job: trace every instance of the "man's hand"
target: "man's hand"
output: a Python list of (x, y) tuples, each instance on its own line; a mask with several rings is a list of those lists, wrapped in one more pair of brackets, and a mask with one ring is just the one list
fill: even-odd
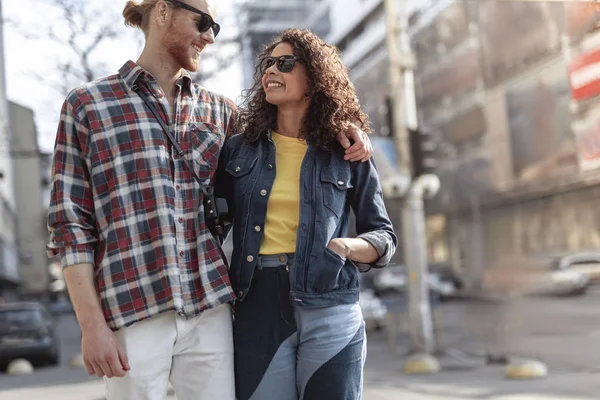
[(116, 337), (113, 331), (109, 329), (107, 325), (102, 325), (93, 329), (82, 330), (82, 351), (84, 364), (88, 373), (101, 378), (105, 376), (108, 378), (119, 377), (124, 377), (130, 368), (127, 357)]
[[(354, 124), (350, 123), (345, 128), (337, 134), (337, 139), (346, 151), (344, 159), (354, 162), (359, 161), (364, 162), (369, 160), (373, 154), (373, 150), (370, 139), (366, 133), (361, 130)], [(355, 143), (351, 144), (350, 140), (351, 140)]]

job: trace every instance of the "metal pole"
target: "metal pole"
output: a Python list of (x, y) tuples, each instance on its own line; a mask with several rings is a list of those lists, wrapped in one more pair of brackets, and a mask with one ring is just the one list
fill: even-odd
[(434, 175), (425, 175), (416, 179), (403, 202), (402, 212), (403, 224), (403, 234), (405, 250), (405, 257), (408, 276), (408, 305), (410, 326), (411, 350), (415, 353), (433, 353), (436, 348), (429, 294), (429, 289), (427, 280), (428, 274), (428, 263), (426, 233), (426, 227), (423, 196), (428, 189), (433, 196), (439, 187), (439, 179)]
[[(423, 201), (424, 194), (434, 195), (439, 187), (439, 180), (434, 175), (426, 175), (413, 182), (402, 203), (403, 246), (408, 277), (408, 306), (411, 346), (414, 353), (432, 353), (436, 348), (427, 281), (428, 269), (425, 217)], [(399, 15), (396, 8), (396, 0), (384, 0), (387, 25), (387, 42), (390, 64), (390, 72), (391, 104), (393, 108), (394, 137), (398, 154), (400, 172), (411, 176), (411, 163), (410, 140), (407, 128), (416, 129), (418, 124), (415, 95), (413, 65), (414, 64), (408, 32), (408, 17), (405, 12)]]
[(387, 45), (390, 63), (389, 68), (390, 99), (391, 103), (393, 120), (393, 132), (398, 158), (399, 173), (410, 176), (411, 164), (411, 160), (409, 136), (404, 119), (403, 100), (403, 79), (402, 72), (404, 68), (405, 60), (403, 56), (400, 52), (398, 18), (398, 14), (396, 6), (396, 0), (384, 0), (384, 4), (386, 17), (386, 27)]

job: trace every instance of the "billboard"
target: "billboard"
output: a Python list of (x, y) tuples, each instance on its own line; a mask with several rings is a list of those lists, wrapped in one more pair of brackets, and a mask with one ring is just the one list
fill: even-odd
[(580, 55), (574, 58), (569, 65), (569, 80), (572, 93), (572, 98), (577, 101), (587, 100), (600, 94), (600, 48), (597, 48)]

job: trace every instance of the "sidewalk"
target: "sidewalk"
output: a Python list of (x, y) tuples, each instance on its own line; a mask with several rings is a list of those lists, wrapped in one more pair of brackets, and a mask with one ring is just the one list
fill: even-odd
[(382, 334), (372, 334), (369, 346), (369, 356), (365, 371), (365, 383), (364, 400), (468, 400), (473, 399), (504, 400), (597, 400), (600, 396), (600, 372), (561, 372), (550, 369), (548, 378), (540, 380), (522, 381), (513, 381), (504, 379), (504, 366), (484, 366), (473, 369), (460, 369), (453, 360), (441, 359), (443, 370), (436, 374), (425, 376), (409, 376), (402, 373), (403, 351), (391, 352)]
[[(403, 350), (390, 352), (384, 332), (372, 333), (369, 338), (369, 354), (365, 372), (365, 387), (363, 400), (546, 400), (597, 400), (600, 396), (600, 372), (555, 372), (550, 370), (549, 378), (537, 381), (508, 381), (503, 378), (503, 366), (486, 366), (475, 369), (465, 370), (452, 369), (442, 358), (442, 364), (447, 368), (439, 373), (427, 376), (409, 376), (402, 373)], [(104, 384), (98, 379), (86, 383), (16, 390), (0, 392), (0, 400), (103, 400)], [(169, 400), (175, 399), (171, 392)]]
[[(405, 333), (397, 337), (398, 350), (390, 350), (385, 332), (371, 332), (368, 336), (368, 355), (364, 379), (364, 400), (600, 400), (600, 352), (597, 347), (600, 336), (600, 323), (597, 318), (600, 293), (593, 293), (579, 298), (565, 299), (534, 299), (501, 306), (471, 302), (453, 302), (442, 305), (444, 327), (442, 340), (445, 347), (460, 351), (483, 365), (483, 355), (490, 350), (521, 356), (539, 358), (548, 365), (549, 375), (546, 379), (534, 381), (505, 381), (503, 366), (482, 366), (475, 369), (461, 369), (455, 358), (441, 358), (443, 370), (439, 373), (427, 376), (408, 376), (401, 371), (408, 341)], [(0, 391), (0, 400), (103, 400), (104, 386), (102, 381), (93, 380), (86, 383), (6, 391)]]
[[(369, 335), (369, 351), (365, 373), (365, 400), (460, 400), (478, 399), (501, 400), (600, 400), (600, 353), (597, 349), (600, 336), (600, 323), (598, 318), (599, 290), (579, 297), (565, 298), (522, 298), (501, 304), (470, 301), (458, 301), (441, 304), (443, 330), (441, 337), (442, 347), (458, 357), (441, 357), (442, 372), (428, 376), (409, 376), (402, 373), (403, 360), (407, 353), (409, 340), (406, 332), (398, 334), (396, 351), (390, 350), (385, 332), (374, 332)], [(548, 365), (549, 376), (543, 380), (523, 381), (504, 380), (504, 366), (486, 366), (484, 356), (491, 352), (496, 355), (500, 354), (541, 360)], [(478, 368), (466, 368), (462, 360), (470, 361), (471, 367), (476, 364)]]
[[(543, 381), (533, 382), (511, 382), (502, 380), (502, 368), (484, 368), (480, 370), (456, 373), (445, 372), (429, 377), (408, 377), (398, 373), (396, 377), (397, 384), (370, 382), (366, 382), (363, 400), (471, 400), (487, 399), (492, 400), (588, 400), (597, 399), (600, 392), (600, 375), (583, 376), (579, 374), (562, 374)], [(0, 400), (103, 400), (104, 385), (100, 380), (86, 383), (0, 392)], [(579, 386), (596, 394), (591, 396), (572, 394), (567, 394), (564, 389), (565, 385), (572, 387)], [(388, 374), (387, 381), (392, 377)], [(175, 399), (172, 395), (168, 400)]]

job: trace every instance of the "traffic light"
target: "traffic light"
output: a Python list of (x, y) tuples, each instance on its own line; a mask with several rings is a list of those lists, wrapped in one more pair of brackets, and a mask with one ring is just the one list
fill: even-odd
[(432, 130), (419, 128), (415, 130), (409, 130), (411, 154), (413, 177), (415, 178), (422, 175), (435, 173), (435, 171), (438, 165), (438, 161), (436, 156), (437, 146), (435, 139), (435, 135)]
[[(411, 157), (413, 178), (426, 174), (434, 174), (438, 166), (437, 151), (437, 144), (434, 130), (419, 128), (415, 130), (407, 128), (409, 136), (409, 141)], [(390, 134), (396, 140), (394, 133), (394, 123), (392, 102), (390, 96), (386, 97), (387, 114), (386, 116)]]

